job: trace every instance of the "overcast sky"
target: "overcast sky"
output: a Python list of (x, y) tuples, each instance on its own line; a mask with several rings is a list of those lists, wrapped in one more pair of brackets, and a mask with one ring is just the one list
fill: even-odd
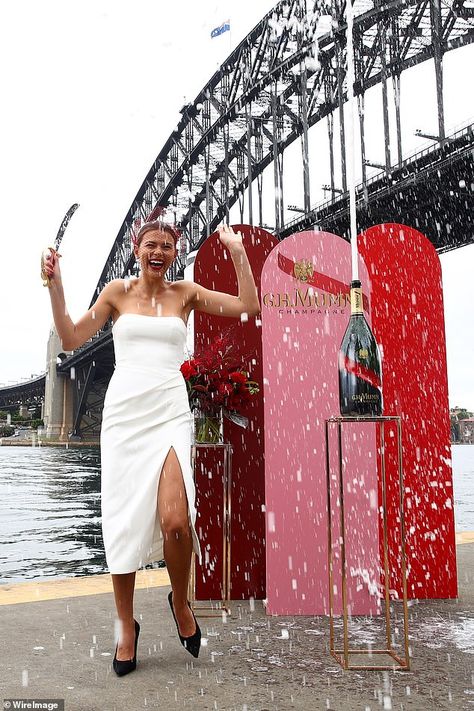
[[(105, 260), (129, 206), (159, 150), (179, 119), (179, 110), (185, 101), (191, 102), (229, 52), (275, 4), (269, 0), (212, 0), (161, 2), (146, 0), (59, 0), (27, 1), (1, 4), (0, 17), (3, 30), (0, 51), (1, 64), (2, 128), (0, 139), (0, 167), (3, 285), (0, 318), (1, 335), (0, 383), (16, 382), (44, 370), (51, 313), (47, 290), (42, 287), (38, 269), (42, 247), (52, 243), (65, 212), (73, 202), (81, 203), (69, 226), (60, 253), (67, 303), (73, 319), (77, 319), (87, 308)], [(441, 256), (444, 282), (450, 402), (474, 410), (474, 381), (471, 370), (474, 353), (470, 283), (474, 269), (474, 245)], [(413, 135), (416, 127), (432, 133), (437, 130), (434, 72), (431, 61), (402, 74), (402, 114), (404, 154), (420, 149), (424, 142)], [(473, 66), (474, 46), (449, 53), (445, 58), (445, 105), (447, 130), (474, 117), (474, 93), (465, 90), (466, 69)], [(325, 125), (310, 130), (311, 204), (323, 199), (322, 185), (330, 179)], [(366, 108), (369, 159), (380, 162), (384, 159), (380, 94), (378, 87), (368, 93)], [(300, 144), (291, 148), (285, 161), (285, 204), (302, 204)], [(268, 192), (264, 221), (272, 225), (272, 170), (263, 179)], [(211, 30), (229, 17), (233, 31), (211, 40)], [(298, 177), (294, 181), (287, 178), (293, 164)], [(236, 213), (231, 214), (231, 223), (240, 221)]]

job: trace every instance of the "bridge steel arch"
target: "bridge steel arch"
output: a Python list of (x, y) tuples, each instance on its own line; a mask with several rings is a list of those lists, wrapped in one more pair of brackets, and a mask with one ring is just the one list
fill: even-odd
[[(198, 248), (238, 200), (242, 220), (247, 196), (248, 223), (254, 224), (253, 193), (248, 188), (256, 180), (258, 191), (258, 223), (262, 224), (262, 173), (273, 161), (275, 193), (275, 233), (282, 238), (285, 230), (283, 203), (283, 162), (285, 148), (301, 138), (305, 218), (311, 214), (308, 154), (308, 128), (327, 117), (331, 168), (331, 190), (334, 197), (339, 192), (334, 183), (334, 112), (339, 113), (341, 157), (342, 191), (346, 190), (346, 172), (344, 160), (345, 133), (343, 107), (346, 99), (345, 44), (345, 2), (282, 0), (258, 24), (238, 46), (192, 102), (181, 108), (182, 117), (157, 156), (131, 204), (101, 273), (91, 304), (107, 282), (134, 272), (135, 267), (131, 241), (134, 228), (160, 205), (175, 211), (182, 233), (181, 249), (169, 276), (182, 279), (188, 253)], [(355, 94), (358, 104), (361, 135), (363, 190), (367, 181), (364, 132), (364, 94), (371, 86), (381, 83), (385, 135), (389, 131), (388, 80), (393, 82), (397, 139), (397, 163), (402, 164), (400, 113), (400, 78), (403, 71), (429, 59), (434, 59), (437, 80), (438, 136), (441, 148), (445, 142), (442, 59), (446, 52), (472, 42), (474, 38), (474, 9), (464, 0), (425, 0), (417, 2), (354, 0)], [(331, 14), (332, 30), (319, 38), (315, 35), (322, 14)], [(386, 140), (385, 171), (391, 173), (392, 159)]]

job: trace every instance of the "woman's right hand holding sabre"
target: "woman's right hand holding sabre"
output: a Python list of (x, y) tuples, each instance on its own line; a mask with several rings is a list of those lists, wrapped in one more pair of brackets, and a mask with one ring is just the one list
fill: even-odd
[(60, 254), (53, 248), (49, 247), (43, 251), (41, 259), (41, 275), (44, 285), (49, 287), (53, 316), (56, 329), (64, 350), (69, 351), (75, 350), (82, 345), (103, 327), (105, 323), (112, 314), (117, 294), (124, 289), (120, 280), (115, 280), (106, 285), (99, 295), (93, 306), (75, 323), (71, 320), (66, 306), (59, 261)]
[(43, 251), (41, 259), (41, 276), (43, 280), (43, 285), (50, 287), (51, 285), (51, 280), (54, 279), (56, 284), (61, 282), (61, 275), (59, 265), (59, 259), (61, 256), (54, 248), (49, 247), (44, 250)]

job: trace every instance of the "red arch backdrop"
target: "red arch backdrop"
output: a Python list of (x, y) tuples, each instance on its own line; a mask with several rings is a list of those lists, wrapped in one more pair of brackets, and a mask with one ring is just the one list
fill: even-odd
[[(369, 272), (372, 309), (372, 325), (375, 337), (383, 347), (383, 389), (385, 412), (402, 416), (406, 523), (406, 544), (408, 564), (408, 594), (410, 598), (452, 598), (457, 596), (457, 581), (448, 389), (441, 264), (437, 253), (430, 241), (416, 229), (403, 225), (391, 223), (374, 226), (358, 236), (358, 247)], [(393, 549), (395, 524), (388, 528)]]
[[(231, 599), (262, 599), (265, 595), (265, 520), (263, 508), (265, 501), (263, 414), (262, 350), (261, 329), (258, 317), (249, 317), (247, 322), (194, 311), (195, 351), (207, 344), (231, 324), (235, 324), (237, 340), (242, 352), (253, 352), (256, 364), (250, 364), (252, 378), (260, 384), (260, 393), (241, 412), (249, 418), (249, 427), (244, 429), (224, 418), (224, 439), (233, 445), (231, 529), (232, 550), (231, 569)], [(222, 577), (222, 469), (218, 455), (201, 449), (196, 460), (196, 481), (197, 529), (201, 542), (204, 564), (201, 568), (196, 561), (196, 599), (219, 599), (222, 595), (220, 584)], [(197, 253), (194, 268), (194, 279), (204, 287), (238, 295), (238, 285), (233, 263), (227, 250), (214, 232), (204, 243)], [(266, 257), (277, 242), (275, 237), (261, 228), (244, 225), (232, 225), (235, 231), (240, 230), (258, 291), (260, 292), (260, 276)]]

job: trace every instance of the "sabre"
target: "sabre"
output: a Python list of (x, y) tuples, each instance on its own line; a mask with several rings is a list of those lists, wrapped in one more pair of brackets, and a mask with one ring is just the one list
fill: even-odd
[(48, 287), (50, 286), (50, 279), (45, 271), (45, 259), (51, 254), (61, 257), (58, 250), (66, 229), (73, 215), (79, 206), (79, 204), (75, 203), (69, 208), (64, 217), (58, 230), (54, 243), (54, 247), (48, 247), (43, 250), (41, 257), (41, 277), (43, 281), (43, 286)]

